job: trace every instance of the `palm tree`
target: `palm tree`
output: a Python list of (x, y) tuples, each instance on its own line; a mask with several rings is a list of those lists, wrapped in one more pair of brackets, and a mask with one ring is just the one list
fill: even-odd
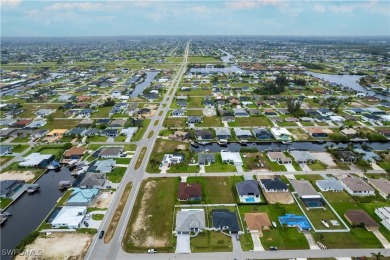
[(376, 253), (371, 253), (372, 257), (376, 259), (377, 260), (383, 259), (384, 257), (384, 255), (380, 252)]

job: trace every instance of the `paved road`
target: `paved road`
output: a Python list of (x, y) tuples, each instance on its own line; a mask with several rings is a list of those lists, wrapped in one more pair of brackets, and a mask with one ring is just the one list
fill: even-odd
[[(137, 170), (134, 168), (137, 161), (137, 156), (131, 161), (114, 198), (107, 212), (102, 224), (101, 230), (106, 230), (111, 220), (117, 205), (124, 190), (125, 184), (130, 181), (134, 184), (129, 197), (124, 209), (116, 231), (110, 243), (104, 244), (102, 239), (98, 239), (96, 235), (86, 255), (86, 259), (116, 259), (119, 253), (126, 255), (128, 254), (123, 251), (121, 244), (125, 231), (128, 222), (133, 208), (136, 196), (138, 193), (141, 183), (145, 176), (145, 169), (159, 132), (164, 129), (163, 125), (163, 121), (167, 114), (172, 101), (172, 97), (177, 89), (181, 79), (186, 70), (187, 60), (189, 47), (189, 43), (187, 43), (185, 54), (179, 70), (167, 91), (161, 105), (151, 119), (151, 121), (145, 133), (145, 137), (153, 130), (154, 132), (151, 138), (144, 138), (137, 143), (137, 148), (134, 154), (139, 155), (142, 148), (147, 146), (147, 150), (140, 166)], [(164, 112), (160, 115), (159, 115), (161, 111)], [(158, 122), (155, 126), (155, 124), (158, 119)], [(128, 259), (128, 256), (123, 257)]]

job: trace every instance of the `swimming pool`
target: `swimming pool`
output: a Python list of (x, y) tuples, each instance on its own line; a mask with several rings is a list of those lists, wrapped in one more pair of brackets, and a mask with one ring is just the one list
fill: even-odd
[(248, 202), (255, 202), (255, 199), (252, 197), (248, 198), (245, 198), (245, 201)]

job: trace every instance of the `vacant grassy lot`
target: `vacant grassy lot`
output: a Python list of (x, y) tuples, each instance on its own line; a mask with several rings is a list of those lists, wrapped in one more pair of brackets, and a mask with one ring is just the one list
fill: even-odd
[(235, 127), (254, 126), (270, 126), (272, 125), (268, 118), (264, 117), (236, 117), (234, 122), (229, 123), (229, 126), (231, 127)]
[(3, 165), (14, 158), (15, 157), (10, 155), (8, 156), (1, 156), (0, 159), (0, 165)]
[(127, 168), (121, 167), (116, 167), (109, 173), (107, 173), (107, 179), (111, 181), (111, 182), (118, 183), (121, 181), (124, 174), (125, 173)]
[(48, 130), (57, 129), (70, 129), (74, 127), (80, 123), (82, 121), (78, 119), (72, 120), (74, 119), (55, 119), (51, 121), (46, 122), (48, 123), (41, 128), (46, 129), (50, 129)]
[(186, 118), (166, 118), (164, 121), (163, 125), (168, 128), (173, 127), (184, 127), (186, 124)]
[(127, 184), (115, 211), (115, 212), (107, 229), (106, 233), (104, 237), (104, 243), (108, 243), (112, 238), (113, 237), (123, 211), (125, 205), (130, 194), (130, 192), (132, 188), (132, 184), (131, 182), (127, 183)]
[(204, 127), (216, 127), (223, 126), (222, 122), (220, 117), (214, 116), (209, 117), (205, 116), (203, 118), (203, 122), (197, 126)]
[(373, 234), (365, 229), (358, 228), (354, 229), (351, 229), (351, 232), (333, 233), (315, 233), (314, 238), (317, 239), (319, 234), (323, 234), (324, 238), (322, 243), (330, 249), (347, 248), (380, 248), (384, 247), (381, 244)]
[(327, 166), (323, 163), (319, 161), (317, 161), (314, 163), (308, 164), (309, 168), (314, 171), (319, 171), (326, 170), (327, 168)]
[(177, 91), (177, 95), (182, 95), (199, 96), (206, 96), (211, 94), (211, 88), (203, 89), (204, 88), (199, 88), (197, 89), (192, 89), (188, 92), (189, 91), (180, 91), (182, 90)]
[(14, 138), (11, 142), (12, 143), (25, 143), (29, 141), (31, 139), (28, 137), (18, 137)]
[(215, 156), (216, 161), (207, 166), (205, 166), (205, 170), (207, 173), (214, 172), (235, 172), (237, 171), (235, 166), (231, 164), (225, 163), (222, 162), (221, 156), (218, 152)]
[(107, 136), (94, 135), (92, 136), (88, 136), (86, 140), (89, 142), (106, 142), (108, 138)]
[(171, 166), (167, 171), (167, 173), (198, 173), (199, 171), (199, 166), (195, 165), (189, 165), (185, 163), (179, 163), (181, 164), (177, 164), (171, 165)]
[(140, 252), (145, 253), (148, 248), (153, 248), (160, 252), (173, 252), (175, 246), (175, 242), (171, 232), (173, 223), (172, 224), (174, 208), (173, 207), (176, 202), (176, 192), (179, 180), (178, 178), (149, 178), (142, 182), (130, 219), (122, 244), (123, 248), (126, 252)]
[(220, 58), (208, 56), (189, 56), (188, 58), (188, 62), (191, 63), (222, 63), (222, 60)]
[(202, 110), (187, 110), (187, 115), (190, 116), (202, 116), (203, 114)]
[(131, 158), (115, 158), (116, 163), (119, 164), (129, 164), (131, 160)]
[(187, 183), (198, 183), (202, 185), (202, 201), (207, 204), (230, 203), (236, 203), (233, 191), (234, 181), (233, 177), (187, 177)]
[(132, 136), (131, 141), (135, 142), (141, 140), (143, 138), (144, 134), (148, 127), (151, 121), (151, 119), (145, 119), (143, 122), (143, 126), (137, 130), (135, 134)]
[(201, 108), (203, 107), (202, 102), (202, 97), (190, 97), (188, 101), (188, 108)]
[(195, 237), (191, 238), (191, 251), (195, 253), (198, 252), (231, 252), (232, 250), (232, 242), (231, 237), (225, 235), (220, 232), (212, 231), (204, 231)]
[(15, 145), (12, 151), (14, 152), (12, 153), (20, 153), (27, 149), (27, 148), (31, 146), (27, 145), (24, 145), (18, 144), (19, 145)]
[(110, 110), (111, 112), (112, 107), (110, 106), (108, 107), (101, 107), (95, 112), (93, 112), (91, 118), (104, 118), (108, 117)]

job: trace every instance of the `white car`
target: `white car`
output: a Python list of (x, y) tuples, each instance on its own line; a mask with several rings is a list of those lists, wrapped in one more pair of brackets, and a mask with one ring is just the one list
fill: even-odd
[(154, 249), (150, 249), (149, 248), (148, 253), (153, 254), (153, 253), (157, 253), (158, 252)]

